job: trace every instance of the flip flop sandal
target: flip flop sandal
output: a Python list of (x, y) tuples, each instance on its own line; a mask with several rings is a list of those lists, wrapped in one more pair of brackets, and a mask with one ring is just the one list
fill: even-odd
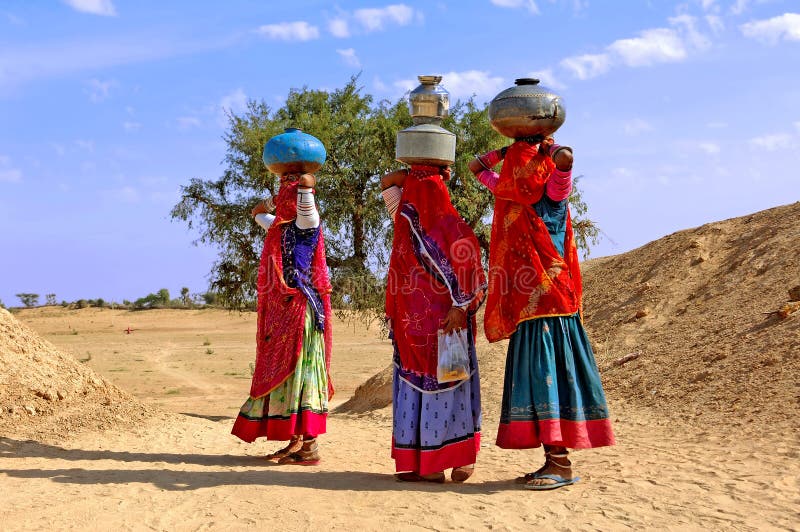
[(526, 489), (536, 491), (542, 491), (555, 489), (577, 483), (580, 479), (580, 477), (575, 477), (571, 479), (566, 479), (560, 475), (548, 474), (538, 474), (532, 479), (546, 479), (553, 480), (555, 483), (547, 484), (536, 484), (526, 483), (523, 487)]
[[(539, 476), (547, 466), (552, 464), (558, 467), (564, 468), (565, 466), (551, 459), (553, 457), (560, 458), (564, 458), (568, 457), (568, 453), (558, 454), (547, 452), (545, 454), (545, 464), (537, 470), (533, 472), (527, 473), (523, 476), (515, 478), (514, 482), (518, 484), (526, 484)], [(565, 467), (570, 467), (571, 465)]]
[(457, 467), (452, 469), (451, 474), (451, 481), (458, 483), (462, 483), (469, 479), (474, 472), (475, 467), (473, 463), (472, 465)]

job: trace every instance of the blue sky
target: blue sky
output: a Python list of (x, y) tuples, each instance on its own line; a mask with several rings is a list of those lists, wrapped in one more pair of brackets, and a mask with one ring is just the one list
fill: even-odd
[(203, 291), (215, 250), (191, 245), (197, 235), (168, 218), (180, 186), (193, 177), (214, 178), (223, 172), (225, 109), (240, 111), (250, 97), (279, 107), (291, 87), (338, 88), (359, 71), (365, 92), (394, 101), (403, 95), (419, 74), (440, 74), (453, 99), (474, 95), (484, 103), (519, 77), (534, 75), (563, 94), (568, 110), (567, 122), (556, 135), (558, 142), (572, 145), (591, 215), (607, 236), (593, 251), (594, 257), (627, 251), (678, 230), (800, 200), (800, 0), (614, 0), (509, 0), (370, 2), (278, 2), (231, 0), (224, 2), (118, 0), (0, 1), (0, 301), (16, 306), (18, 292), (55, 293), (60, 301), (80, 298), (133, 299), (159, 289)]

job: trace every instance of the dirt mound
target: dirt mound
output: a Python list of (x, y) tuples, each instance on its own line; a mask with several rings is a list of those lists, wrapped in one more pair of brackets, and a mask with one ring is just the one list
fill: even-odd
[(585, 317), (609, 397), (659, 409), (667, 415), (696, 420), (707, 426), (717, 425), (751, 427), (757, 430), (776, 425), (795, 426), (798, 413), (798, 376), (800, 372), (800, 318), (795, 287), (800, 286), (800, 203), (796, 203), (675, 233), (627, 253), (587, 262), (584, 266)]
[(381, 409), (391, 404), (392, 400), (392, 383), (393, 365), (389, 364), (385, 369), (374, 375), (357, 387), (352, 397), (340, 406), (336, 408), (335, 413), (355, 414), (359, 414)]
[[(776, 425), (795, 426), (800, 404), (798, 381), (800, 369), (800, 304), (792, 301), (800, 298), (800, 202), (746, 216), (683, 230), (621, 255), (592, 260), (583, 264), (585, 320), (610, 401), (651, 408), (664, 417), (727, 427), (748, 427), (757, 432)], [(500, 406), (507, 341), (489, 345), (479, 333), (478, 346), (485, 417), (496, 417)], [(391, 401), (391, 373), (387, 369), (365, 382), (347, 404), (357, 412), (384, 406)]]
[(0, 309), (0, 435), (20, 438), (59, 439), (68, 434), (87, 429), (108, 429), (140, 421), (152, 412), (134, 398), (57, 349), (20, 322), (4, 309)]

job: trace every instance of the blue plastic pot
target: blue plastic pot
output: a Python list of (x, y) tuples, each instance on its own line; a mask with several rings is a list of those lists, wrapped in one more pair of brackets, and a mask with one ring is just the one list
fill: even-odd
[(312, 173), (318, 170), (326, 160), (326, 149), (320, 140), (313, 136), (303, 132), (297, 128), (286, 128), (284, 133), (275, 136), (265, 143), (263, 154), (263, 160), (268, 169), (275, 174), (282, 175), (289, 173)]

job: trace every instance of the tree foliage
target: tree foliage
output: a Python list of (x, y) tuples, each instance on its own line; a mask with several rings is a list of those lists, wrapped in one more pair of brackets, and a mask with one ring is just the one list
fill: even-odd
[[(172, 209), (171, 216), (199, 232), (197, 242), (218, 248), (218, 256), (210, 273), (211, 291), (223, 306), (234, 309), (254, 308), (258, 266), (264, 237), (263, 230), (251, 220), (250, 210), (256, 201), (278, 193), (279, 177), (270, 174), (261, 160), (264, 143), (287, 127), (297, 127), (321, 140), (328, 151), (327, 161), (317, 173), (317, 196), (324, 225), (328, 259), (334, 288), (333, 303), (336, 308), (353, 311), (370, 322), (382, 313), (384, 273), (391, 245), (392, 227), (380, 196), (380, 176), (402, 165), (394, 160), (396, 132), (412, 124), (406, 100), (377, 102), (358, 86), (358, 78), (353, 76), (343, 88), (330, 91), (306, 89), (291, 89), (284, 105), (274, 111), (264, 102), (250, 101), (242, 115), (229, 114), (229, 128), (224, 137), (227, 147), (223, 174), (215, 179), (193, 178), (181, 190), (181, 199)], [(466, 165), (474, 156), (510, 143), (508, 139), (495, 132), (489, 124), (486, 107), (471, 100), (455, 103), (443, 126), (457, 135), (457, 154), (449, 187), (454, 205), (475, 231), (484, 253), (488, 254), (493, 199), (491, 193), (473, 178)], [(586, 209), (578, 193), (574, 210), (582, 216)], [(586, 249), (591, 238), (579, 237), (579, 243)], [(585, 229), (590, 237), (594, 225), (589, 221)], [(579, 219), (575, 221), (576, 230), (584, 230)]]
[(39, 302), (39, 294), (33, 293), (19, 293), (15, 295), (25, 307), (29, 307), (28, 308), (37, 306)]

